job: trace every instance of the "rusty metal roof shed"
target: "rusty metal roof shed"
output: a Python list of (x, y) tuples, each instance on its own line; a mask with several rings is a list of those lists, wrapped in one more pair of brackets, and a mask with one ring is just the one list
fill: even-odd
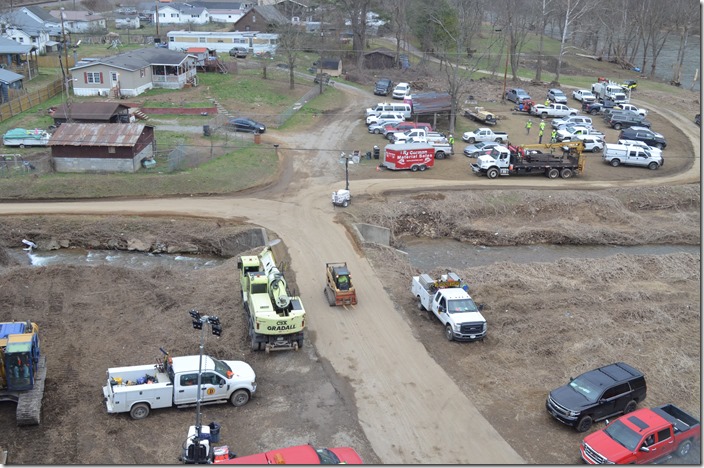
[(113, 102), (86, 102), (84, 103), (72, 103), (70, 107), (70, 114), (67, 106), (63, 104), (58, 105), (53, 115), (54, 118), (69, 118), (69, 114), (72, 119), (99, 120), (109, 121), (112, 116), (118, 113), (124, 112), (129, 109), (129, 106)]
[(452, 107), (452, 102), (449, 93), (445, 92), (441, 93), (435, 92), (429, 92), (425, 93), (417, 93), (412, 94), (412, 103), (413, 113), (417, 115), (428, 114), (432, 114), (440, 112), (450, 112)]
[(137, 143), (145, 128), (151, 126), (133, 123), (127, 124), (111, 123), (107, 124), (91, 123), (64, 123), (57, 128), (48, 143), (49, 146), (97, 146), (101, 147), (112, 146), (133, 146)]

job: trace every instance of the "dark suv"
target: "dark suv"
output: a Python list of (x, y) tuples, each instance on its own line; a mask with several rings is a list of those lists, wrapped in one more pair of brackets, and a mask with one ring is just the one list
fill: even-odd
[(375, 85), (374, 94), (377, 95), (382, 95), (387, 96), (393, 89), (393, 83), (390, 79), (382, 78), (377, 81)]
[(546, 401), (546, 408), (553, 417), (564, 424), (575, 427), (578, 432), (584, 432), (588, 430), (594, 421), (602, 420), (615, 415), (628, 413), (634, 411), (639, 403), (646, 398), (646, 383), (643, 373), (623, 362), (619, 362), (589, 371), (571, 380), (568, 384), (551, 391)]
[(644, 142), (649, 146), (653, 146), (663, 150), (667, 145), (666, 141), (662, 134), (654, 132), (648, 128), (639, 126), (633, 126), (620, 131), (619, 139), (636, 140)]
[(616, 130), (620, 130), (623, 128), (627, 128), (637, 126), (649, 128), (651, 127), (651, 123), (640, 115), (634, 114), (620, 113), (616, 113), (618, 114), (613, 114), (611, 118), (608, 122), (610, 126)]

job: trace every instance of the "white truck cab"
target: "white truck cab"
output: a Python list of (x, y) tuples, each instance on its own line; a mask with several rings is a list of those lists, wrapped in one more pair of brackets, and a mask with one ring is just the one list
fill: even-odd
[(664, 161), (662, 156), (655, 156), (648, 150), (638, 146), (631, 146), (616, 144), (610, 144), (606, 143), (604, 148), (602, 156), (604, 162), (609, 164), (615, 167), (621, 165), (629, 165), (645, 167), (655, 170), (662, 166)]

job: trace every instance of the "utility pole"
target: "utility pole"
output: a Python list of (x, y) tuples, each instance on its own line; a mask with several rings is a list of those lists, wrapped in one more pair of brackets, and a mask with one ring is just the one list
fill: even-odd
[(321, 21), (321, 30), (320, 34), (321, 40), (319, 64), (319, 78), (320, 94), (324, 93), (323, 92), (323, 56), (324, 34), (322, 28), (323, 26)]
[(159, 5), (158, 7), (159, 2), (160, 1), (156, 0), (155, 4), (155, 8), (156, 36), (159, 37)]
[[(201, 407), (202, 391), (201, 385), (202, 363), (204, 351), (205, 330), (203, 324), (210, 324), (211, 328), (212, 334), (216, 336), (221, 336), (222, 328), (218, 317), (214, 316), (201, 315), (197, 310), (191, 310), (189, 313), (192, 319), (192, 324), (194, 329), (201, 330), (201, 337), (199, 349), (199, 366), (197, 378), (196, 424), (195, 425), (195, 435), (193, 439), (193, 443), (197, 449), (194, 452), (198, 458), (202, 454), (200, 441), (204, 439), (201, 431), (202, 427), (200, 407)], [(206, 454), (206, 459), (199, 458), (192, 460), (187, 460), (184, 453), (184, 460), (188, 463), (204, 464), (209, 462), (208, 458), (210, 454)]]
[[(63, 48), (65, 71), (63, 66), (61, 67), (63, 76), (65, 90), (66, 92), (66, 108), (67, 112), (66, 117), (66, 122), (72, 122), (71, 115), (71, 106), (72, 104), (70, 96), (70, 86), (69, 84), (71, 80), (68, 68), (68, 44), (66, 39), (66, 35), (64, 23), (65, 10), (63, 6), (60, 9), (62, 37), (62, 46)], [(61, 61), (61, 55), (59, 55), (59, 61)]]

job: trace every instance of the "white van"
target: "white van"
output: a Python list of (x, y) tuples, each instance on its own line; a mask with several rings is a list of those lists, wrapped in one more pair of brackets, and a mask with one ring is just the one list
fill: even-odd
[(410, 104), (404, 103), (380, 103), (375, 106), (366, 110), (366, 116), (368, 117), (371, 115), (376, 115), (382, 112), (387, 113), (402, 113), (405, 119), (411, 119), (411, 108)]
[(605, 144), (602, 157), (604, 162), (609, 164), (615, 167), (621, 165), (630, 165), (646, 167), (652, 170), (657, 169), (663, 165), (663, 157), (652, 155), (649, 150), (640, 147), (615, 144)]

